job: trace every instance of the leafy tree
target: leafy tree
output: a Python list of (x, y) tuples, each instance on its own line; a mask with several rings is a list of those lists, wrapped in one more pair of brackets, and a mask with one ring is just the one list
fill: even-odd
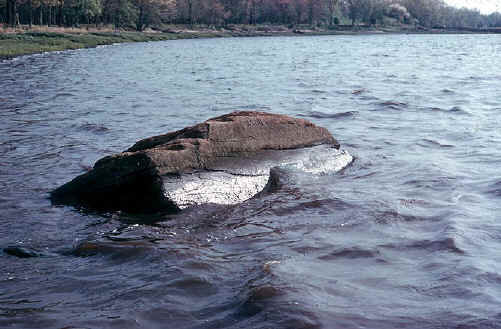
[(87, 24), (90, 24), (90, 21), (93, 20), (97, 17), (102, 14), (102, 8), (100, 0), (79, 0), (78, 5), (79, 3), (79, 9), (80, 13), (86, 21)]
[(261, 24), (265, 23), (280, 24), (325, 24), (331, 26), (342, 16), (351, 20), (352, 26), (358, 23), (369, 24), (385, 23), (385, 17), (390, 17), (401, 23), (409, 23), (432, 28), (468, 28), (501, 27), (501, 13), (483, 15), (477, 10), (463, 8), (459, 9), (449, 6), (442, 0), (0, 0), (0, 22), (13, 26), (20, 24), (41, 24), (67, 26), (95, 23), (113, 24), (118, 28), (134, 28), (139, 31), (162, 23), (207, 24), (207, 26), (218, 26), (230, 24)]

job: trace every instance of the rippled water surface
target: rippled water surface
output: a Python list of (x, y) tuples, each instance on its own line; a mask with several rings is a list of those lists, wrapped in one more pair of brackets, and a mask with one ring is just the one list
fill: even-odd
[[(493, 328), (501, 328), (501, 35), (387, 35), (375, 36), (289, 37), (166, 41), (146, 44), (130, 44), (26, 57), (0, 63), (0, 249), (0, 328)], [(98, 158), (124, 150), (142, 138), (178, 129), (230, 111), (255, 109), (305, 118), (327, 128), (356, 159), (348, 168), (333, 174), (315, 174), (298, 171), (285, 172), (287, 183), (278, 190), (234, 206), (211, 206), (185, 210), (179, 215), (132, 216), (124, 213), (102, 214), (51, 205), (48, 192), (89, 168)]]

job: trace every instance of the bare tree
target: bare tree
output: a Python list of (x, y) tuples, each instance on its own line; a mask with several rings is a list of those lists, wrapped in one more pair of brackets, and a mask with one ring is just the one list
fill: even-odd
[(326, 4), (327, 12), (328, 14), (329, 26), (333, 26), (334, 24), (335, 15), (338, 8), (339, 2), (339, 0), (325, 0)]
[(364, 0), (344, 0), (343, 2), (343, 6), (346, 12), (348, 17), (350, 18), (352, 22), (352, 26), (354, 26), (356, 21), (356, 20), (361, 18), (363, 13), (365, 2)]

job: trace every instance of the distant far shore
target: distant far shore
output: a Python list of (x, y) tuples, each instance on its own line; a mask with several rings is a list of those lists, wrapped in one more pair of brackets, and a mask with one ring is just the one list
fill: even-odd
[(144, 42), (183, 39), (229, 37), (283, 36), (318, 35), (351, 35), (374, 34), (448, 34), (501, 33), (501, 28), (481, 29), (464, 28), (462, 29), (428, 28), (409, 26), (362, 26), (340, 25), (330, 29), (316, 28), (305, 26), (288, 27), (280, 25), (230, 25), (223, 28), (208, 28), (200, 26), (173, 25), (160, 30), (147, 30), (143, 32), (116, 30), (111, 27), (102, 27), (88, 26), (76, 28), (68, 28), (40, 26), (33, 26), (30, 30), (27, 25), (16, 28), (0, 28), (0, 60), (9, 59), (20, 56), (53, 51), (87, 48), (126, 42)]

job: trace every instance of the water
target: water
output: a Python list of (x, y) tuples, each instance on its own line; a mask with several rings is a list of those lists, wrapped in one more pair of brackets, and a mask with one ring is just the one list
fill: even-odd
[[(483, 328), (501, 328), (501, 217), (501, 165), (501, 37), (497, 35), (385, 35), (363, 36), (293, 37), (169, 41), (145, 44), (130, 44), (26, 57), (0, 63), (0, 248), (13, 247), (37, 257), (21, 258), (0, 251), (0, 328)], [(69, 207), (53, 207), (48, 199), (48, 192), (88, 169), (98, 158), (124, 150), (142, 138), (178, 129), (230, 111), (254, 109), (303, 117), (329, 129), (356, 161), (339, 173), (322, 175), (295, 170), (285, 171), (286, 183), (281, 189), (234, 206), (211, 206), (186, 210), (177, 216), (133, 216), (122, 213), (91, 213)]]

